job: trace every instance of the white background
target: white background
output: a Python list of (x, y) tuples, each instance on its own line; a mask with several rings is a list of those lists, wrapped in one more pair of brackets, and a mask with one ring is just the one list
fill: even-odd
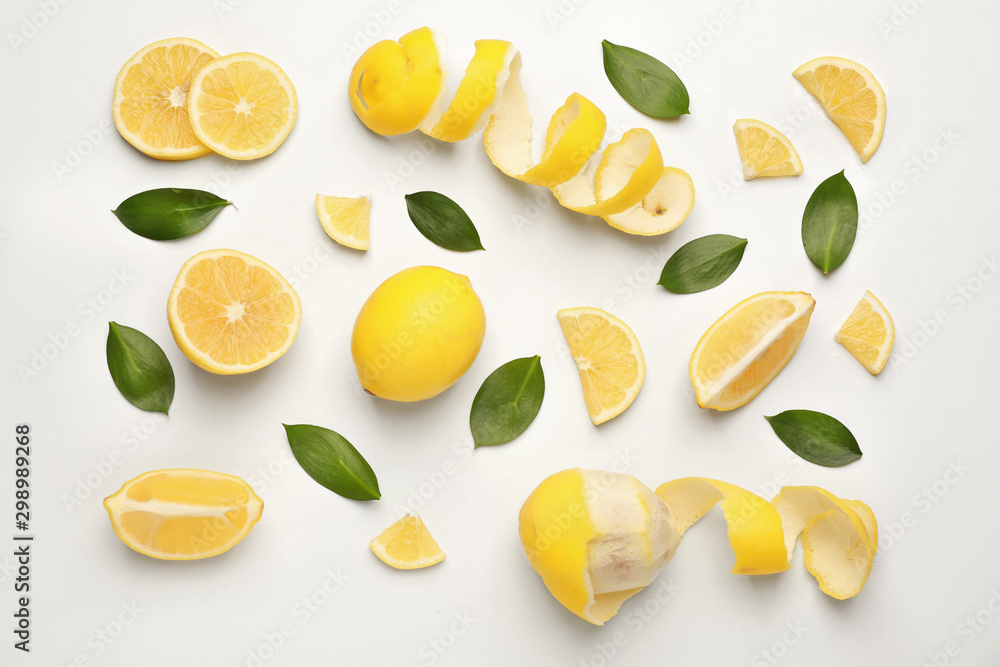
[[(13, 547), (0, 547), (2, 664), (198, 665), (772, 665), (844, 665), (996, 664), (1000, 638), (1000, 576), (997, 572), (996, 389), (1000, 235), (995, 210), (997, 4), (990, 2), (611, 2), (506, 0), (502, 3), (189, 1), (161, 3), (14, 1), (2, 9), (3, 214), (0, 218), (2, 423), (7, 444), (0, 458), (0, 536), (13, 534), (14, 425), (32, 424), (33, 653), (12, 649)], [(661, 579), (675, 588), (646, 590), (601, 629), (582, 622), (555, 602), (524, 558), (516, 533), (519, 505), (546, 475), (573, 466), (626, 469), (650, 486), (688, 474), (724, 479), (771, 498), (780, 483), (817, 485), (872, 505), (881, 526), (881, 550), (866, 589), (845, 603), (823, 596), (797, 556), (790, 572), (758, 578), (729, 575), (733, 559), (717, 509), (689, 533)], [(663, 238), (629, 237), (596, 220), (558, 209), (544, 190), (510, 180), (490, 165), (478, 137), (451, 147), (415, 135), (386, 139), (368, 132), (350, 111), (345, 87), (365, 29), (390, 40), (426, 23), (448, 37), (451, 69), (462, 72), (477, 38), (507, 38), (524, 54), (522, 78), (540, 130), (569, 93), (581, 92), (606, 112), (613, 139), (630, 126), (652, 130), (668, 164), (686, 169), (696, 183), (697, 205), (683, 226)], [(253, 50), (281, 64), (298, 90), (298, 123), (280, 150), (263, 160), (239, 164), (214, 155), (182, 164), (148, 160), (119, 137), (110, 121), (113, 83), (121, 64), (149, 41), (191, 36), (224, 53)], [(446, 394), (419, 404), (393, 404), (361, 393), (348, 352), (356, 311), (379, 282), (402, 268), (426, 262), (469, 275), (489, 320), (484, 345), (471, 370)], [(187, 362), (172, 340), (165, 315), (166, 297), (182, 262), (200, 250), (228, 246), (258, 256), (292, 278), (305, 310), (298, 338), (284, 359), (248, 376), (215, 377)], [(139, 473), (168, 466), (220, 470), (249, 479), (266, 502), (263, 518), (244, 541), (224, 556), (191, 563), (159, 562), (130, 551), (113, 534), (100, 500)], [(809, 330), (790, 366), (751, 404), (725, 415), (697, 408), (687, 376), (688, 357), (702, 332), (734, 303), (758, 291), (808, 290), (818, 301)], [(612, 422), (592, 427), (554, 313), (579, 304), (607, 308), (630, 324), (643, 344), (648, 376), (636, 403)], [(826, 54), (866, 63), (886, 89), (888, 117), (882, 148), (866, 166), (790, 74), (799, 64)], [(502, 447), (471, 452), (467, 413), (480, 382), (502, 362), (535, 354), (542, 357), (547, 387), (542, 411), (525, 435)], [(318, 423), (353, 441), (378, 473), (383, 498), (366, 504), (342, 499), (313, 482), (290, 457), (281, 423)], [(158, 419), (127, 404), (108, 377), (104, 348), (109, 319), (140, 329), (162, 345), (177, 375), (170, 418)], [(162, 244), (130, 234), (109, 212), (126, 197), (156, 187), (193, 187), (216, 191), (237, 203), (198, 236)], [(602, 71), (603, 38), (649, 52), (673, 67), (690, 89), (692, 115), (666, 122), (645, 117), (618, 97)], [(857, 193), (863, 217), (853, 252), (843, 266), (825, 278), (803, 253), (799, 230), (802, 210), (815, 185), (843, 168)], [(793, 408), (824, 410), (848, 424), (866, 454), (845, 469), (823, 469), (791, 456), (762, 417)], [(724, 285), (698, 295), (674, 296), (655, 284), (665, 259), (683, 243), (712, 232), (749, 238), (743, 264)], [(745, 116), (786, 129), (806, 165), (800, 178), (742, 182), (731, 125)], [(402, 195), (429, 188), (456, 199), (476, 222), (488, 251), (457, 255), (430, 244), (408, 221)], [(832, 337), (867, 288), (880, 298), (896, 319), (896, 348), (883, 375), (872, 378)], [(414, 573), (391, 570), (369, 553), (367, 542), (409, 506), (418, 510), (449, 557), (440, 565)], [(315, 218), (316, 194), (373, 194), (370, 251), (361, 254), (332, 244)]]

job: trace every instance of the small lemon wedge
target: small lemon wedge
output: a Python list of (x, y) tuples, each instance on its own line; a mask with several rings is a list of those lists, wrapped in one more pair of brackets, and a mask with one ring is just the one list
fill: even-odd
[(227, 551), (244, 538), (260, 518), (263, 510), (263, 502), (246, 482), (235, 476), (211, 471), (188, 469), (169, 469), (148, 472), (125, 483), (119, 491), (104, 500), (114, 531), (126, 545), (144, 555), (163, 560), (190, 560), (211, 557)]
[(867, 290), (853, 311), (835, 335), (835, 340), (846, 348), (864, 367), (872, 375), (878, 374), (884, 367), (890, 355), (894, 342), (894, 326), (891, 316), (882, 304), (870, 291)]
[(791, 142), (786, 136), (775, 128), (758, 120), (748, 119), (739, 119), (734, 124), (733, 129), (743, 166), (744, 180), (750, 180), (761, 177), (796, 176), (803, 172), (803, 166), (798, 154)]
[(446, 556), (428, 530), (425, 524), (419, 516), (407, 515), (389, 526), (370, 542), (370, 548), (380, 560), (393, 568), (407, 570), (424, 568), (441, 562)]
[(639, 392), (644, 381), (645, 365), (638, 339), (630, 328), (621, 320), (605, 311), (590, 306), (558, 310), (557, 317), (573, 358), (577, 366), (589, 415), (594, 425), (600, 424), (620, 414), (631, 404)]
[(297, 112), (297, 99), (295, 90), (288, 77), (276, 63), (262, 56), (251, 53), (237, 53), (208, 62), (193, 75), (188, 100), (188, 110), (192, 127), (199, 140), (215, 152), (233, 159), (246, 160), (259, 158), (270, 154), (281, 145), (293, 128)]
[(886, 99), (880, 84), (868, 69), (856, 62), (841, 57), (820, 57), (805, 63), (794, 71), (794, 75), (810, 94), (818, 100), (827, 114), (839, 126), (865, 164), (877, 150), (883, 137), (886, 115)]
[(316, 208), (319, 219), (326, 233), (336, 242), (347, 247), (360, 250), (367, 250), (369, 246), (369, 219), (371, 200), (369, 196), (364, 196), (353, 198), (316, 194)]

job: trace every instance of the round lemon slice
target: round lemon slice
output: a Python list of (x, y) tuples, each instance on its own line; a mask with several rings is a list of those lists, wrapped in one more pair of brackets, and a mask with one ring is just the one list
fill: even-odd
[(710, 327), (695, 346), (689, 365), (689, 372), (699, 406), (723, 411), (737, 408), (749, 402), (777, 375), (794, 354), (807, 328), (815, 303), (811, 295), (801, 292), (765, 292), (753, 296), (737, 304)]
[(638, 339), (628, 325), (618, 318), (600, 309), (589, 307), (580, 307), (558, 310), (557, 317), (573, 358), (577, 366), (589, 415), (594, 425), (598, 425), (620, 414), (634, 401), (644, 381), (645, 365)]
[(117, 129), (128, 142), (148, 156), (162, 160), (185, 160), (200, 157), (211, 152), (197, 137), (191, 126), (187, 109), (187, 102), (192, 76), (204, 65), (220, 55), (200, 41), (187, 38), (172, 38), (155, 42), (144, 47), (127, 61), (121, 69), (116, 80), (113, 99), (113, 118)]
[(791, 142), (786, 136), (775, 128), (758, 120), (748, 119), (739, 119), (734, 124), (733, 129), (743, 166), (744, 180), (750, 180), (761, 177), (796, 176), (803, 172), (803, 166), (798, 154)]
[(835, 340), (846, 348), (863, 366), (871, 375), (877, 375), (884, 367), (890, 355), (894, 342), (894, 326), (891, 316), (882, 304), (870, 291), (867, 290), (853, 311), (835, 335)]
[(251, 53), (236, 53), (207, 63), (193, 75), (188, 100), (188, 110), (193, 131), (201, 142), (217, 153), (233, 159), (248, 160), (267, 156), (279, 147), (293, 128), (297, 112), (297, 99), (295, 90), (290, 80), (277, 64), (262, 56)]
[(232, 475), (196, 469), (170, 469), (147, 472), (125, 483), (119, 491), (104, 500), (115, 533), (126, 545), (144, 555), (163, 560), (191, 560), (211, 557), (227, 551), (245, 538), (262, 515), (263, 503), (247, 482)]
[(235, 250), (219, 249), (198, 253), (182, 266), (169, 297), (167, 309), (169, 324), (177, 345), (189, 360), (209, 372), (226, 375), (251, 372), (272, 363), (288, 350), (295, 338), (301, 319), (301, 304), (298, 296), (282, 275), (259, 259)]
[(838, 126), (865, 163), (877, 152), (883, 136), (886, 116), (886, 101), (884, 93), (879, 83), (868, 69), (856, 62), (841, 57), (821, 57), (810, 61), (797, 68), (793, 74), (811, 95), (817, 99), (827, 114)]
[(419, 516), (407, 515), (389, 526), (370, 542), (370, 548), (380, 560), (393, 568), (407, 570), (424, 568), (441, 562), (447, 556), (431, 535), (425, 524)]

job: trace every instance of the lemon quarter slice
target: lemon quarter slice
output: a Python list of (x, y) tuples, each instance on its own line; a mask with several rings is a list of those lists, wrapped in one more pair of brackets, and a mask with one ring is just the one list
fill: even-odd
[(890, 355), (894, 342), (894, 326), (891, 316), (882, 304), (870, 291), (866, 291), (854, 310), (835, 335), (835, 340), (843, 345), (871, 374), (876, 375), (883, 369)]
[(222, 249), (205, 251), (194, 256), (182, 266), (168, 300), (168, 318), (170, 327), (178, 346), (188, 359), (209, 372), (226, 375), (251, 372), (271, 363), (284, 354), (294, 341), (301, 318), (301, 304), (298, 296), (282, 275), (259, 259), (234, 250)]
[(116, 78), (113, 101), (113, 118), (118, 131), (129, 143), (148, 156), (163, 160), (184, 160), (200, 157), (211, 152), (196, 136), (191, 126), (187, 109), (187, 101), (192, 75), (208, 62), (219, 57), (218, 53), (199, 41), (186, 38), (171, 38), (152, 43), (144, 47), (125, 63)]
[(119, 491), (105, 499), (104, 504), (115, 532), (126, 545), (144, 555), (163, 560), (190, 560), (211, 557), (229, 550), (249, 533), (262, 514), (263, 502), (246, 482), (235, 476), (210, 471), (189, 469), (170, 469), (147, 472), (125, 483)]
[(579, 307), (559, 310), (557, 317), (573, 358), (577, 366), (589, 415), (594, 425), (598, 425), (620, 414), (633, 402), (643, 383), (645, 370), (644, 361), (638, 340), (633, 332), (622, 320), (600, 309), (589, 307)]
[(381, 561), (394, 568), (408, 570), (427, 567), (441, 562), (446, 556), (432, 536), (420, 516), (408, 515), (389, 526), (370, 542), (370, 548)]
[(251, 53), (236, 53), (209, 62), (193, 75), (188, 102), (188, 109), (193, 130), (199, 140), (215, 152), (230, 158), (244, 160), (260, 158), (273, 152), (287, 137), (295, 122), (297, 111), (297, 99), (295, 90), (290, 80), (277, 64), (262, 56)]
[(868, 69), (856, 62), (840, 57), (822, 57), (807, 62), (794, 71), (794, 75), (810, 94), (817, 99), (828, 115), (840, 128), (865, 164), (877, 150), (883, 137), (886, 115), (886, 102), (884, 93), (879, 83)]
[(317, 214), (326, 233), (336, 242), (347, 247), (360, 250), (367, 250), (369, 246), (369, 216), (371, 201), (369, 197), (365, 196), (354, 198), (316, 194), (316, 201)]
[(798, 154), (791, 142), (784, 134), (768, 124), (752, 119), (739, 119), (734, 124), (733, 128), (739, 152), (743, 165), (744, 180), (750, 180), (760, 177), (795, 176), (803, 173), (803, 166)]

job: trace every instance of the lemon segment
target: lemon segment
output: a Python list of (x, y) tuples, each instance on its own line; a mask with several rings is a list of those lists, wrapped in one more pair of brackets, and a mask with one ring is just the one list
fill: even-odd
[(477, 355), (485, 335), (486, 320), (483, 306), (467, 277), (434, 266), (419, 266), (404, 270), (388, 278), (372, 293), (359, 312), (352, 334), (351, 351), (360, 382), (365, 390), (379, 397), (402, 402), (418, 401), (436, 396), (454, 384), (471, 366)]
[(794, 76), (812, 96), (816, 98), (827, 114), (843, 132), (865, 164), (877, 150), (883, 137), (886, 115), (886, 102), (884, 93), (879, 83), (868, 69), (856, 62), (840, 57), (822, 57), (807, 62), (794, 71)]
[(290, 80), (277, 64), (262, 56), (251, 53), (236, 53), (206, 63), (192, 78), (188, 107), (192, 127), (199, 140), (215, 152), (230, 158), (243, 160), (256, 159), (268, 155), (278, 148), (292, 130), (297, 115), (297, 99), (295, 90)]
[(737, 408), (749, 402), (774, 378), (793, 356), (807, 328), (815, 303), (811, 295), (801, 292), (765, 292), (753, 296), (737, 304), (712, 325), (701, 338), (694, 350), (689, 365), (689, 373), (699, 406), (723, 411)]
[(326, 233), (336, 242), (347, 247), (360, 250), (367, 250), (369, 246), (369, 219), (371, 200), (367, 195), (355, 198), (316, 194), (316, 201), (317, 214)]
[(644, 381), (645, 365), (639, 342), (633, 331), (621, 320), (605, 311), (590, 306), (558, 310), (557, 317), (578, 371), (589, 416), (594, 425), (598, 425), (620, 414), (634, 401)]
[(282, 275), (259, 259), (234, 250), (221, 249), (199, 252), (182, 266), (169, 297), (167, 309), (169, 325), (177, 345), (189, 360), (209, 372), (226, 375), (251, 372), (272, 363), (288, 350), (295, 338), (301, 319), (301, 304), (298, 296)]
[(797, 541), (801, 535), (807, 570), (816, 578), (822, 592), (841, 601), (854, 596), (862, 590), (870, 574), (877, 547), (877, 523), (869, 507), (859, 501), (844, 501), (819, 487), (785, 487), (771, 502), (781, 517), (788, 557), (791, 559)]
[(441, 562), (447, 556), (433, 538), (422, 519), (414, 515), (407, 515), (389, 526), (370, 542), (370, 548), (381, 561), (396, 569), (408, 570), (424, 568)]
[(890, 355), (894, 342), (894, 326), (891, 316), (882, 304), (870, 291), (866, 291), (859, 303), (835, 335), (835, 340), (846, 348), (863, 366), (871, 375), (877, 375), (884, 367)]
[(740, 487), (717, 480), (694, 477), (686, 477), (662, 484), (655, 493), (671, 507), (681, 535), (719, 502), (725, 517), (730, 545), (737, 558), (731, 573), (751, 575), (771, 574), (785, 571), (791, 567), (785, 545), (781, 517), (768, 501)]
[(593, 624), (602, 625), (616, 614), (623, 602), (652, 582), (662, 567), (674, 554), (680, 539), (669, 507), (650, 490), (633, 477), (623, 474), (590, 470), (572, 469), (557, 473), (545, 479), (530, 495), (522, 507), (519, 516), (519, 535), (527, 558), (552, 595), (571, 612)]
[(683, 170), (671, 167), (664, 167), (659, 179), (652, 189), (643, 196), (641, 200), (623, 212), (604, 216), (604, 220), (613, 227), (631, 234), (646, 236), (659, 235), (671, 231), (681, 224), (693, 210), (695, 199), (695, 188), (690, 176)]
[(192, 77), (202, 66), (220, 55), (200, 41), (186, 38), (171, 38), (152, 43), (144, 47), (124, 64), (116, 79), (113, 100), (113, 120), (120, 134), (133, 146), (148, 156), (163, 160), (185, 160), (200, 157), (211, 152), (196, 136), (189, 119), (187, 103)]
[(261, 517), (264, 503), (246, 482), (237, 477), (221, 473), (189, 469), (172, 469), (147, 472), (125, 483), (119, 491), (103, 500), (115, 533), (126, 545), (144, 555), (163, 560), (191, 560), (211, 557), (227, 551), (244, 538)]
[(784, 134), (768, 124), (752, 119), (739, 119), (734, 124), (733, 129), (743, 167), (744, 180), (750, 180), (760, 177), (796, 176), (803, 172), (803, 166), (798, 154), (791, 142)]
[(439, 57), (439, 48), (435, 34), (426, 26), (407, 33), (396, 42), (388, 40), (378, 42), (364, 52), (355, 64), (350, 75), (348, 90), (352, 108), (360, 120), (372, 131), (383, 136), (403, 134), (415, 130), (439, 102), (439, 96), (443, 93), (446, 73)]

